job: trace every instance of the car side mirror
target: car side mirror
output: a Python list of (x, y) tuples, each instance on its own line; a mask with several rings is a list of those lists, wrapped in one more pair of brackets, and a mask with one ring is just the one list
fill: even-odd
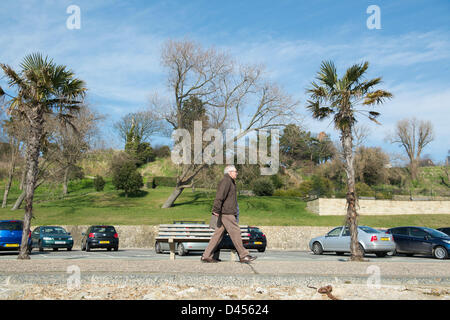
[(69, 233), (68, 231), (68, 235), (71, 235), (70, 231)]

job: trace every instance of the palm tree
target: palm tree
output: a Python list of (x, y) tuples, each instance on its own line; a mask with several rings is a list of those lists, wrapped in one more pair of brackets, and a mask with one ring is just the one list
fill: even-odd
[(317, 74), (317, 82), (312, 82), (311, 87), (306, 90), (311, 100), (308, 100), (306, 107), (312, 114), (313, 118), (322, 120), (332, 115), (335, 128), (340, 132), (340, 139), (343, 148), (344, 166), (347, 177), (347, 208), (346, 225), (349, 226), (351, 241), (351, 261), (363, 261), (363, 252), (359, 246), (357, 235), (358, 229), (357, 198), (355, 192), (355, 176), (353, 162), (353, 128), (357, 121), (356, 116), (357, 113), (366, 116), (371, 120), (379, 124), (376, 118), (381, 114), (375, 111), (361, 110), (356, 109), (357, 105), (371, 106), (381, 104), (387, 99), (391, 98), (392, 94), (383, 90), (373, 90), (375, 86), (381, 83), (380, 77), (369, 80), (364, 80), (364, 75), (368, 69), (369, 63), (356, 64), (347, 69), (343, 77), (339, 79), (333, 62), (329, 61), (323, 61), (320, 70)]
[(29, 259), (27, 242), (30, 229), (35, 186), (38, 173), (38, 163), (42, 145), (45, 136), (44, 123), (50, 117), (56, 117), (66, 124), (70, 124), (71, 114), (77, 111), (83, 100), (86, 90), (84, 82), (74, 77), (74, 73), (62, 65), (57, 65), (47, 57), (43, 58), (41, 53), (33, 53), (25, 57), (20, 65), (21, 70), (18, 74), (8, 65), (0, 64), (6, 76), (10, 87), (14, 87), (18, 91), (15, 96), (7, 94), (0, 87), (0, 97), (9, 98), (6, 104), (7, 112), (17, 114), (29, 127), (26, 156), (26, 185), (25, 190), (26, 194), (25, 203), (26, 201), (22, 240), (18, 259)]

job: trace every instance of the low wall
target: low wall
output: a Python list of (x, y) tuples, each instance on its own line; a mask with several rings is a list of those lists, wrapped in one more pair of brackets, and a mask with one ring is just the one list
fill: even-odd
[[(308, 245), (311, 238), (324, 234), (329, 231), (333, 227), (320, 227), (298, 226), (286, 227), (288, 226), (261, 226), (260, 229), (265, 233), (267, 240), (267, 249), (296, 250), (309, 250)], [(136, 226), (114, 226), (119, 234), (120, 248), (146, 248), (153, 249), (158, 230), (158, 226), (150, 225), (140, 225)], [(67, 225), (63, 227), (71, 234), (74, 240), (74, 249), (80, 250), (81, 246), (82, 233), (86, 231), (89, 226), (79, 225)], [(33, 226), (30, 230), (34, 230)]]
[[(450, 214), (450, 201), (407, 201), (385, 200), (373, 200), (359, 199), (359, 208), (358, 213), (364, 215), (396, 215), (419, 214)], [(330, 199), (320, 198), (307, 203), (307, 209), (312, 212), (319, 215), (346, 215), (346, 199)]]

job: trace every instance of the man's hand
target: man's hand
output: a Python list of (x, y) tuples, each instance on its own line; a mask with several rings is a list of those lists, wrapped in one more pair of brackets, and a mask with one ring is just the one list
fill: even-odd
[(219, 214), (214, 212), (212, 212), (213, 215), (218, 216), (219, 216)]

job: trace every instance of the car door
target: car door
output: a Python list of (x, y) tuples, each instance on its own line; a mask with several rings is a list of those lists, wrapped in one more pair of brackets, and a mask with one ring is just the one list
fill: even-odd
[(432, 243), (431, 236), (425, 231), (419, 228), (414, 228), (413, 226), (410, 230), (409, 251), (409, 252), (413, 253), (424, 254), (431, 254), (432, 252)]
[(351, 243), (350, 232), (348, 226), (345, 226), (343, 230), (339, 237), (337, 237), (336, 242), (336, 251), (341, 252), (349, 252), (350, 250), (350, 241)]
[(36, 227), (32, 233), (31, 239), (32, 247), (36, 247), (38, 244), (39, 239), (40, 235), (40, 227)]
[(391, 232), (393, 236), (394, 240), (396, 244), (396, 251), (399, 252), (409, 252), (409, 228), (405, 227), (399, 227), (397, 228), (391, 229)]
[(333, 229), (324, 237), (323, 244), (323, 250), (326, 251), (336, 251), (337, 249), (337, 242), (339, 237), (340, 237), (343, 227), (338, 227)]

